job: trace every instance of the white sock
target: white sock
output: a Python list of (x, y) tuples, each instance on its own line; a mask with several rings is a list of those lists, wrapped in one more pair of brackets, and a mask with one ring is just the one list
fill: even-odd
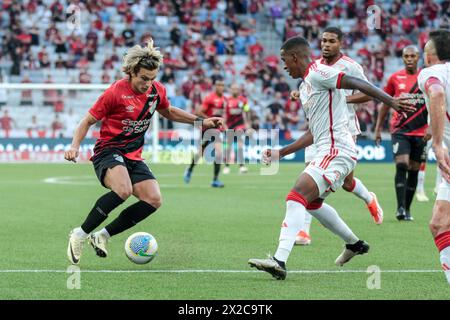
[[(440, 251), (440, 261), (443, 268), (445, 268), (444, 265), (444, 264), (448, 267), (446, 268), (450, 268), (450, 246), (449, 246)], [(450, 269), (444, 269), (444, 272), (448, 282), (450, 285)]]
[(425, 170), (419, 170), (418, 177), (418, 181), (416, 189), (416, 193), (417, 192), (423, 193), (424, 191), (425, 172)]
[(78, 227), (73, 230), (73, 233), (79, 237), (86, 238), (87, 238), (88, 234), (86, 232), (85, 233), (81, 227)]
[(355, 185), (355, 186), (352, 192), (354, 194), (366, 202), (366, 204), (369, 204), (373, 199), (372, 195), (370, 194), (368, 190), (365, 186), (359, 179), (355, 178), (354, 177)]
[(106, 229), (107, 228), (102, 228), (104, 229), (101, 229), (98, 233), (103, 235), (108, 239), (111, 237)]
[(289, 199), (286, 203), (286, 215), (281, 228), (278, 248), (274, 256), (278, 261), (286, 262), (294, 245), (297, 233), (299, 232), (304, 224), (305, 218), (306, 208), (300, 203)]
[(323, 203), (321, 208), (314, 210), (309, 211), (314, 217), (318, 219), (320, 223), (342, 239), (347, 244), (352, 244), (356, 243), (359, 239), (339, 216), (335, 209), (329, 205), (325, 203)]
[(309, 235), (310, 233), (310, 228), (312, 220), (312, 216), (307, 210), (305, 213), (305, 219), (304, 226), (302, 230)]

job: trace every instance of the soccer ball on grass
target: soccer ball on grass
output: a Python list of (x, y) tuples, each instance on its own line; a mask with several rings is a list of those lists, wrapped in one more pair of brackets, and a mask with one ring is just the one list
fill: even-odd
[(137, 264), (145, 264), (153, 260), (157, 253), (158, 249), (158, 245), (156, 240), (151, 234), (144, 232), (137, 232), (128, 237), (125, 243), (125, 252), (129, 260)]

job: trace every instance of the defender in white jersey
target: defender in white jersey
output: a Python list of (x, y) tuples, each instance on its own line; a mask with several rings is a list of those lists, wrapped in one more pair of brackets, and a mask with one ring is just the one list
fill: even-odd
[[(327, 27), (322, 34), (321, 41), (322, 58), (316, 60), (316, 64), (322, 64), (330, 66), (351, 76), (367, 81), (362, 66), (341, 52), (343, 33), (338, 27)], [(375, 193), (369, 191), (361, 180), (354, 177), (353, 170), (346, 178), (342, 187), (346, 191), (351, 192), (364, 201), (375, 223), (380, 225), (383, 221), (383, 211), (377, 200)], [(349, 123), (349, 128), (355, 142), (356, 142), (357, 136), (361, 133), (358, 119), (356, 115), (355, 109), (358, 103), (363, 103), (372, 100), (372, 98), (355, 90), (342, 89), (345, 93), (348, 111)], [(309, 245), (311, 242), (310, 228), (312, 217), (307, 212), (304, 226), (297, 236), (296, 240), (296, 244), (303, 245)], [(306, 166), (316, 156), (316, 148), (314, 144), (305, 149), (305, 160)]]
[(303, 224), (306, 209), (326, 227), (341, 238), (345, 243), (345, 248), (335, 262), (339, 267), (343, 265), (356, 255), (367, 253), (369, 249), (369, 245), (354, 234), (331, 206), (323, 203), (326, 196), (331, 192), (342, 186), (345, 177), (354, 169), (356, 162), (356, 150), (354, 141), (348, 127), (348, 114), (345, 95), (341, 89), (356, 89), (384, 102), (397, 109), (401, 105), (408, 105), (402, 98), (394, 99), (364, 80), (349, 76), (330, 67), (312, 62), (309, 44), (303, 37), (294, 37), (286, 41), (281, 48), (281, 59), (285, 65), (285, 69), (295, 79), (302, 78), (304, 81), (300, 88), (300, 97), (307, 117), (309, 121), (309, 131), (293, 143), (279, 150), (268, 149), (264, 151), (262, 161), (266, 163), (277, 161), (281, 158), (314, 143), (318, 147), (317, 155), (299, 177), (286, 199), (286, 213), (280, 233), (278, 249), (273, 257), (268, 259), (250, 259), (248, 263), (252, 267), (268, 272), (277, 279), (282, 280), (286, 277), (286, 263), (295, 241), (296, 236)]
[(442, 181), (439, 187), (437, 196), (430, 225), (430, 229), (440, 254), (440, 261), (448, 282), (450, 285), (450, 157), (449, 153), (450, 145), (450, 49), (448, 45), (450, 42), (450, 31), (446, 30), (438, 30), (430, 32), (430, 39), (425, 46), (424, 51), (424, 57), (426, 68), (421, 71), (418, 77), (419, 88), (424, 92), (425, 101), (429, 112), (433, 143), (432, 146), (435, 153), (439, 168), (442, 174)]

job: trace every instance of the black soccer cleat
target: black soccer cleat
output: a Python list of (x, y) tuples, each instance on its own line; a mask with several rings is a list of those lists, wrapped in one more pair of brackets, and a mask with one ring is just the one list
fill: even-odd
[(346, 244), (344, 249), (342, 253), (339, 255), (335, 261), (335, 264), (339, 266), (343, 266), (344, 264), (348, 262), (355, 256), (364, 254), (368, 252), (370, 248), (369, 244), (362, 240), (360, 240), (354, 244)]
[(405, 209), (402, 207), (398, 208), (398, 209), (396, 213), (396, 216), (397, 220), (401, 221), (405, 220), (406, 212), (405, 214)]
[(412, 217), (410, 212), (409, 211), (405, 211), (405, 214), (404, 221), (414, 221), (414, 218)]

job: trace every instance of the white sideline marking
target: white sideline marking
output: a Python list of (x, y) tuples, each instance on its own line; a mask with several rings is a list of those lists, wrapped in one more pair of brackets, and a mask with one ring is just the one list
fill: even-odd
[[(257, 273), (262, 271), (254, 270), (222, 270), (218, 269), (216, 270), (212, 269), (200, 270), (193, 269), (169, 270), (171, 269), (163, 270), (89, 270), (84, 270), (80, 269), (80, 272), (85, 273)], [(309, 274), (328, 274), (351, 273), (367, 273), (367, 270), (354, 270), (348, 269), (350, 270), (288, 270), (288, 273)], [(37, 270), (27, 269), (20, 270), (6, 269), (4, 270), (0, 270), (0, 273), (67, 273), (67, 270), (35, 269)], [(413, 270), (379, 270), (383, 273), (433, 273), (442, 272), (442, 270), (417, 270), (411, 269)]]

